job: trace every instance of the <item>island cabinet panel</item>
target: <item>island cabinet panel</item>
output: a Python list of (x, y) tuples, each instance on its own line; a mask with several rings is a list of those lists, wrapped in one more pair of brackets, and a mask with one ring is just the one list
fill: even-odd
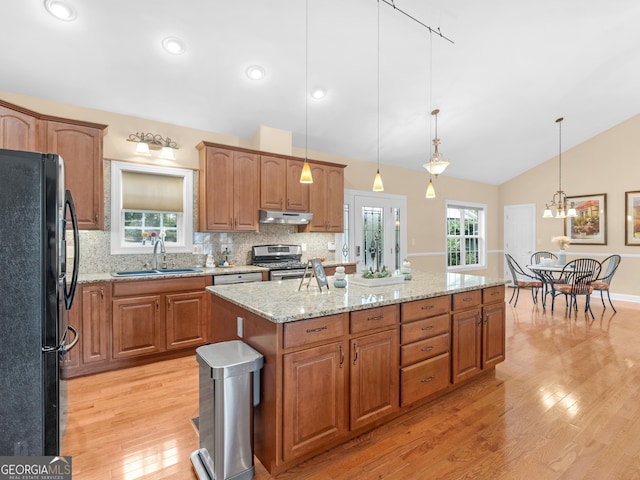
[(401, 366), (406, 366), (450, 351), (450, 336), (448, 332), (443, 334), (434, 336), (407, 344), (403, 343), (400, 350), (401, 360), (400, 359)]
[(401, 369), (401, 398), (402, 406), (408, 405), (433, 395), (447, 388), (450, 383), (450, 356), (448, 352)]
[(401, 326), (401, 343), (404, 345), (437, 335), (450, 331), (450, 318), (448, 314), (444, 314), (433, 317), (423, 319), (408, 323), (403, 323)]
[(38, 142), (37, 133), (37, 120), (34, 116), (0, 105), (0, 148), (7, 149), (29, 151), (36, 151)]
[(343, 336), (346, 332), (345, 320), (349, 317), (347, 313), (316, 318), (298, 322), (291, 322), (284, 325), (283, 342), (284, 348), (290, 348), (302, 346), (319, 342), (325, 342), (329, 340)]
[(347, 419), (347, 370), (344, 365), (346, 344), (343, 340), (283, 355), (283, 460), (287, 461), (323, 447), (329, 447), (346, 434), (348, 426)]
[(350, 341), (350, 372), (351, 376), (350, 385), (350, 429), (355, 430), (368, 425), (385, 417), (397, 411), (399, 407), (398, 337), (397, 329), (393, 329), (355, 338)]
[(390, 306), (378, 307), (352, 312), (350, 319), (350, 333), (354, 334), (376, 329), (380, 328), (395, 327), (398, 321), (398, 305), (388, 305)]
[(113, 299), (113, 350), (112, 354), (114, 359), (119, 359), (161, 352), (164, 348), (164, 331), (161, 324), (160, 303), (161, 299), (159, 295), (150, 295), (141, 297)]
[(451, 300), (450, 295), (435, 297), (403, 303), (401, 307), (401, 321), (404, 323), (435, 316), (443, 314), (448, 314), (450, 310)]

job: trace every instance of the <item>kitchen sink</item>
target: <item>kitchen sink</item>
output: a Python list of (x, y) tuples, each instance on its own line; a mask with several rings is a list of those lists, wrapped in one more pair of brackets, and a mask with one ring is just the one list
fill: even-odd
[(155, 271), (161, 274), (172, 274), (187, 273), (191, 273), (202, 272), (202, 270), (197, 268), (173, 268), (169, 269), (159, 269)]
[(159, 275), (177, 274), (184, 273), (194, 273), (201, 272), (201, 269), (193, 268), (189, 268), (188, 267), (184, 268), (158, 269), (156, 270), (137, 270), (114, 272), (113, 271), (112, 276), (119, 277), (144, 276)]

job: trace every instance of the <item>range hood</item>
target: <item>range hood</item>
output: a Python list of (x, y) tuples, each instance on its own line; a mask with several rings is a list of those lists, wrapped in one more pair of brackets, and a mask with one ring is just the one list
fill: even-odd
[(261, 209), (259, 212), (259, 222), (262, 223), (285, 224), (308, 224), (313, 217), (313, 214), (309, 212), (281, 211), (275, 210), (265, 210)]

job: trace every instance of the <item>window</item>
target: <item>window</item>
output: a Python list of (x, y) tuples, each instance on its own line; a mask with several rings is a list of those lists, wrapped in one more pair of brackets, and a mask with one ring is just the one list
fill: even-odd
[(485, 237), (485, 219), (486, 205), (472, 204), (451, 203), (447, 202), (446, 209), (446, 238), (447, 246), (446, 250), (447, 270), (465, 270), (486, 268), (485, 261), (486, 256)]
[(150, 253), (158, 239), (163, 238), (167, 252), (191, 252), (193, 232), (193, 174), (191, 170), (166, 167), (160, 167), (113, 161), (111, 167), (111, 254), (129, 254)]

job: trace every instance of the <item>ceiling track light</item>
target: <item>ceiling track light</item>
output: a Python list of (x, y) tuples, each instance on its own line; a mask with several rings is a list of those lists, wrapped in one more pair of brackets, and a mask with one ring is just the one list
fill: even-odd
[(382, 192), (384, 189), (379, 167), (380, 163), (380, 0), (378, 0), (377, 21), (377, 170), (372, 189), (375, 192)]
[[(561, 186), (562, 167), (561, 152), (562, 152), (561, 141), (562, 136), (561, 123), (564, 120), (562, 116), (555, 121), (558, 123), (559, 131), (559, 156), (558, 154), (559, 162), (559, 180), (558, 189), (554, 194), (550, 203), (545, 205), (545, 209), (543, 214), (543, 218), (573, 218), (578, 216), (573, 202), (569, 205), (567, 201), (567, 197)], [(556, 207), (556, 213), (554, 217), (551, 207)]]
[(165, 138), (158, 134), (138, 132), (134, 134), (130, 134), (126, 141), (138, 143), (137, 144), (135, 152), (137, 155), (150, 156), (150, 150), (160, 150), (160, 158), (171, 160), (175, 160), (174, 151), (175, 150), (179, 149), (178, 144), (168, 137)]
[(309, 91), (308, 84), (308, 35), (309, 25), (308, 0), (306, 0), (305, 5), (305, 156), (300, 178), (299, 182), (305, 184), (313, 184), (313, 179), (308, 160), (308, 96), (307, 92)]

